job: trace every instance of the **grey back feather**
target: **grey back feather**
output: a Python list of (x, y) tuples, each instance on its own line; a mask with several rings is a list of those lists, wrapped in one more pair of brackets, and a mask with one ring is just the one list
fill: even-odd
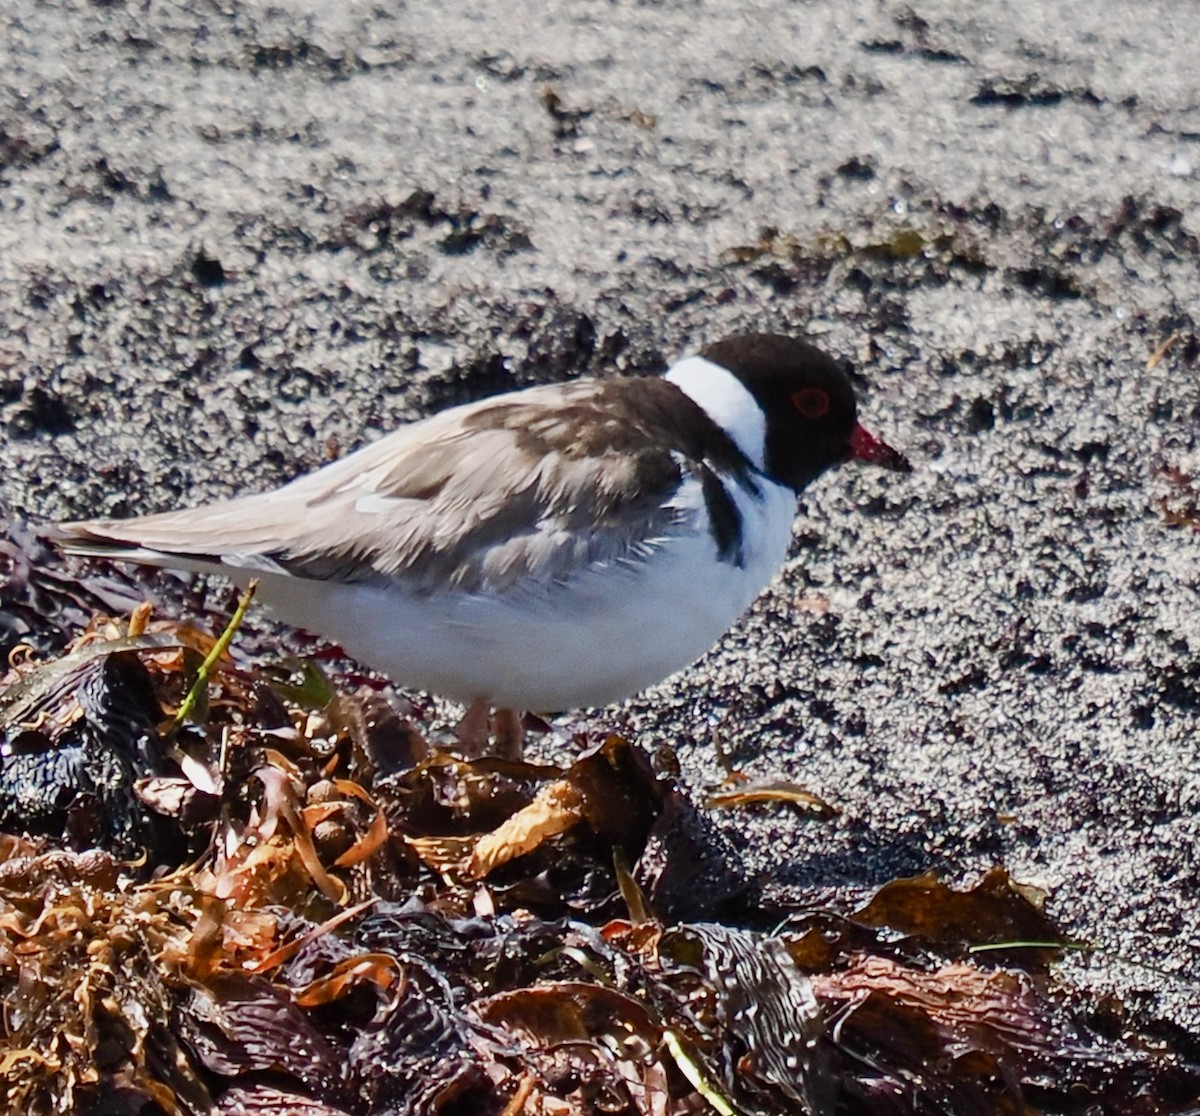
[(685, 526), (690, 513), (671, 501), (688, 473), (701, 464), (703, 440), (692, 427), (663, 417), (678, 410), (682, 393), (663, 380), (614, 380), (538, 387), (457, 408), (404, 427), (377, 442), (277, 490), (192, 509), (122, 521), (98, 520), (63, 525), (57, 534), (65, 546), (92, 552), (136, 548), (227, 566), (274, 567), (302, 577), (362, 581), (401, 578), (411, 591), (432, 593), (450, 586), (463, 591), (504, 591), (530, 579), (547, 586), (595, 563), (638, 563)]

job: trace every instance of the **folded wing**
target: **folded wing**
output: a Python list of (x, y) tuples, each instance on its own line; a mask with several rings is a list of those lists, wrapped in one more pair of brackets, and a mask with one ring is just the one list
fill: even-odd
[(642, 562), (666, 539), (684, 529), (693, 510), (676, 498), (687, 475), (704, 468), (667, 434), (649, 441), (637, 436), (636, 407), (613, 407), (614, 396), (636, 381), (616, 380), (541, 387), (454, 409), (403, 428), (364, 449), (274, 491), (185, 510), (126, 520), (93, 520), (61, 525), (54, 533), (65, 549), (162, 565), (216, 570), (273, 572), (313, 579), (352, 581), (399, 578), (412, 592), (436, 592), (449, 587), (470, 592), (501, 592), (525, 581), (551, 585), (594, 563)]

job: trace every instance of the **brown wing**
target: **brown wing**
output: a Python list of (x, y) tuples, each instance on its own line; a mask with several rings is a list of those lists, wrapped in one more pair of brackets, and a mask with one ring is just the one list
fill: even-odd
[[(399, 577), (418, 592), (451, 585), (467, 590), (502, 590), (532, 576), (542, 583), (563, 579), (592, 562), (639, 562), (682, 525), (689, 512), (671, 503), (688, 467), (684, 449), (668, 436), (647, 447), (628, 381), (615, 380), (536, 388), (451, 410), (404, 428), (338, 462), (271, 492), (184, 511), (121, 521), (92, 521), (64, 525), (58, 533), (68, 547), (172, 564), (171, 558), (227, 567), (282, 569), (301, 577), (352, 580)], [(677, 391), (661, 381), (638, 381), (656, 393)]]

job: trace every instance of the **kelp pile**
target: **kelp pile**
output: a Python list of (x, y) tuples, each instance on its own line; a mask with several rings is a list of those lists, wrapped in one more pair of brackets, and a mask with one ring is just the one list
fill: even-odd
[(996, 870), (966, 893), (926, 877), (889, 884), (859, 911), (768, 912), (704, 813), (640, 747), (615, 735), (579, 735), (568, 766), (463, 758), (428, 744), (417, 723), (371, 688), (335, 692), (222, 655), (202, 701), (185, 720), (176, 716), (214, 639), (199, 626), (152, 619), (142, 609), (130, 620), (97, 619), (59, 655), (16, 651), (0, 694), (0, 987), (4, 1005), (0, 1057), (4, 1111), (34, 1114), (459, 1114), (912, 1113), (1157, 1112), (1185, 1110), (1200, 1094), (1200, 1069), (1169, 1043), (1123, 1035), (1116, 1007), (1087, 1003), (1054, 976), (1062, 938), (1040, 911), (1040, 898)]

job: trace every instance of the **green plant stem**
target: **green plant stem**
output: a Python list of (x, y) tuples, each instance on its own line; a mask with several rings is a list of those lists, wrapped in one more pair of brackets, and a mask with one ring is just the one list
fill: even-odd
[(253, 599), (258, 583), (257, 579), (252, 579), (239, 599), (237, 606), (230, 620), (199, 668), (195, 679), (172, 721), (172, 731), (177, 730), (191, 714), (206, 689), (210, 677), (217, 662), (226, 651), (243, 620)]

